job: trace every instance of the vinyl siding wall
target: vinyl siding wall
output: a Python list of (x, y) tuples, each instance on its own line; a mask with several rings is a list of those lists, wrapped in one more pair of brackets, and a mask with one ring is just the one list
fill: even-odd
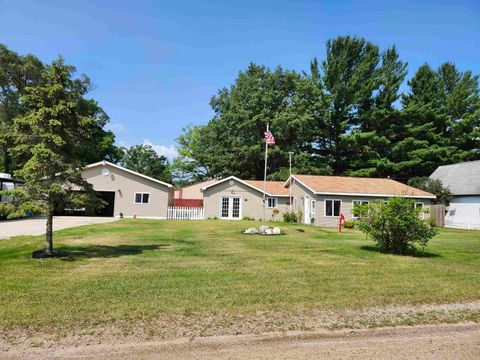
[[(315, 194), (301, 184), (294, 180), (292, 187), (292, 197), (296, 199), (297, 207), (296, 211), (301, 210), (302, 212), (302, 217), (301, 222), (304, 223), (305, 216), (304, 212), (305, 206), (305, 197), (308, 196), (316, 201), (316, 210), (313, 225), (325, 227), (334, 227), (338, 226), (339, 217), (329, 217), (325, 216), (325, 200), (341, 200), (341, 205), (340, 212), (344, 215), (346, 220), (353, 220), (352, 202), (356, 200), (366, 200), (370, 203), (380, 200), (387, 200), (388, 198), (362, 196), (347, 196), (327, 195), (329, 196)], [(430, 199), (415, 199), (416, 202), (422, 202), (425, 208), (429, 207), (430, 203)]]
[[(118, 217), (121, 212), (126, 217), (132, 217), (135, 215), (139, 217), (167, 218), (167, 208), (173, 201), (173, 189), (166, 186), (108, 165), (102, 165), (87, 169), (82, 174), (83, 178), (93, 185), (94, 190), (99, 191), (110, 191), (115, 192), (114, 216)], [(135, 193), (150, 193), (149, 204), (135, 204)], [(107, 168), (110, 173), (106, 177), (101, 173), (103, 168)]]
[[(224, 196), (237, 196), (241, 197), (241, 207), (242, 209), (240, 218), (247, 216), (257, 219), (263, 219), (263, 200), (262, 202), (263, 193), (234, 180), (234, 185), (230, 185), (229, 180), (209, 188), (204, 191), (204, 203), (205, 217), (207, 218), (220, 217), (221, 197)], [(288, 212), (289, 210), (289, 201), (288, 197), (277, 197), (277, 209), (280, 211), (275, 220), (283, 219), (283, 213)], [(266, 219), (272, 219), (273, 209), (267, 207), (266, 212)]]

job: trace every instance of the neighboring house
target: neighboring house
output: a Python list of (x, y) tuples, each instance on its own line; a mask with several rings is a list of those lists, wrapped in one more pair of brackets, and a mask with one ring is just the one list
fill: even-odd
[(338, 225), (340, 213), (344, 215), (347, 220), (353, 219), (353, 207), (359, 204), (366, 204), (378, 200), (386, 201), (392, 197), (406, 197), (414, 199), (416, 207), (428, 207), (435, 196), (429, 193), (406, 185), (390, 179), (329, 176), (299, 175), (292, 175), (285, 184), (286, 188), (291, 186), (293, 211), (302, 213), (301, 221), (306, 224), (312, 224), (327, 227), (333, 227)]
[(174, 199), (173, 206), (180, 207), (203, 207), (203, 197), (202, 188), (218, 181), (216, 178), (208, 180), (183, 187), (174, 191)]
[[(250, 217), (256, 219), (263, 219), (263, 181), (249, 180), (244, 180), (231, 176), (229, 177), (212, 183), (202, 188), (203, 195), (205, 218), (212, 218), (216, 217), (221, 219), (234, 220), (239, 220), (245, 217)], [(289, 211), (289, 190), (283, 186), (284, 182), (274, 181), (267, 181), (266, 186), (266, 205), (265, 214), (266, 219), (272, 219), (274, 209), (278, 209), (279, 213), (275, 219), (280, 219), (282, 214)]]
[(469, 229), (480, 229), (480, 161), (472, 161), (438, 167), (430, 177), (433, 179), (440, 180), (444, 186), (448, 188), (454, 196), (450, 203), (445, 219), (445, 227), (451, 227)]
[[(13, 190), (20, 185), (24, 184), (24, 181), (15, 179), (14, 180), (10, 174), (2, 173), (0, 173), (0, 191), (3, 190)], [(0, 196), (0, 202), (7, 202), (8, 198), (5, 196)]]
[(112, 216), (119, 217), (121, 213), (125, 217), (133, 217), (165, 219), (167, 216), (167, 207), (173, 203), (173, 187), (172, 185), (106, 161), (103, 161), (86, 166), (82, 174), (83, 178), (88, 182), (92, 184), (94, 188), (108, 205), (97, 214), (103, 216)]

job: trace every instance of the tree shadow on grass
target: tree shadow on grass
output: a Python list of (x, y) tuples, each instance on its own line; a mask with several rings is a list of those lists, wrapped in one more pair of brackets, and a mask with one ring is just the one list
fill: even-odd
[[(420, 250), (411, 249), (402, 254), (394, 254), (392, 255), (405, 256), (424, 258), (436, 258), (441, 257), (441, 255), (434, 253), (427, 252), (427, 251), (423, 252)], [(384, 254), (391, 254), (380, 251), (379, 246), (375, 246), (365, 245), (360, 247), (361, 250), (363, 250)]]
[(55, 258), (66, 261), (73, 261), (84, 258), (112, 258), (124, 256), (139, 255), (146, 251), (152, 251), (165, 249), (171, 246), (168, 244), (152, 244), (150, 245), (118, 245), (114, 246), (100, 245), (74, 246), (65, 246), (55, 251)]

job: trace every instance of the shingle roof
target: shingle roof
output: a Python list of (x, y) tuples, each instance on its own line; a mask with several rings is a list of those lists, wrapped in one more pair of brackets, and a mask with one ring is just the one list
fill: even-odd
[(447, 186), (454, 195), (480, 195), (480, 161), (472, 161), (470, 162), (466, 162), (442, 166), (438, 167), (430, 177), (441, 181), (446, 188)]
[(292, 176), (316, 193), (334, 194), (343, 195), (360, 195), (383, 196), (398, 196), (421, 197), (435, 198), (435, 195), (429, 193), (404, 184), (391, 179), (377, 178), (346, 177), (340, 176), (326, 176), (304, 175), (294, 175)]
[[(284, 182), (282, 181), (267, 181), (266, 184), (266, 192), (273, 195), (289, 195), (289, 191), (288, 188), (284, 187)], [(243, 180), (247, 183), (263, 192), (263, 190), (264, 182), (260, 180)]]

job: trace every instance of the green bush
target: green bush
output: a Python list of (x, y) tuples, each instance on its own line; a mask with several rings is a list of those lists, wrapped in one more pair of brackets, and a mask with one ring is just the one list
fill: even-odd
[(349, 220), (345, 221), (343, 226), (348, 229), (351, 229), (355, 227), (355, 221), (353, 220)]
[(242, 220), (249, 221), (254, 221), (255, 219), (251, 217), (247, 216), (244, 216)]
[(283, 221), (289, 223), (296, 223), (297, 221), (297, 217), (295, 213), (293, 212), (287, 212), (283, 214)]
[(415, 250), (415, 245), (417, 244), (424, 248), (432, 237), (436, 235), (437, 231), (431, 219), (425, 220), (420, 218), (421, 209), (415, 209), (413, 200), (398, 197), (389, 199), (388, 203), (380, 201), (362, 207), (361, 216), (356, 222), (356, 226), (369, 237), (376, 242), (382, 252), (401, 254), (405, 253), (410, 250)]

